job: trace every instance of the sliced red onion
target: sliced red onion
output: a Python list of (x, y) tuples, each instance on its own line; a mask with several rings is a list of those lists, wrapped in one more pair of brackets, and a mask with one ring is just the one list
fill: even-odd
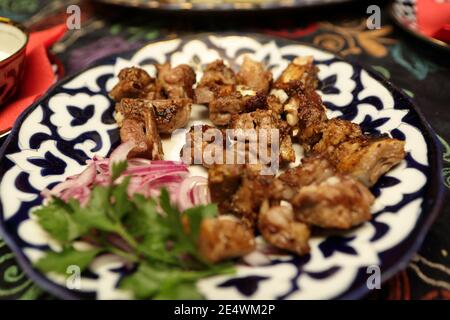
[(112, 165), (115, 163), (127, 160), (127, 157), (129, 153), (136, 145), (133, 139), (119, 145), (111, 154), (109, 161), (109, 166), (110, 172), (112, 169)]
[(209, 190), (207, 187), (207, 179), (203, 177), (199, 176), (195, 176), (184, 179), (180, 186), (177, 200), (179, 208), (183, 211), (191, 207), (196, 205), (205, 204), (209, 203)]
[(51, 190), (49, 192), (46, 190), (43, 191), (43, 195), (52, 196), (52, 195), (56, 196), (60, 196), (63, 191), (67, 189), (71, 189), (89, 185), (94, 181), (96, 174), (96, 168), (94, 164), (90, 164), (81, 174), (67, 178), (67, 180), (57, 185)]
[[(201, 204), (208, 204), (211, 200), (206, 178), (200, 177), (188, 177), (189, 172), (186, 165), (178, 161), (150, 160), (138, 158), (128, 159), (128, 165), (127, 169), (114, 183), (120, 183), (126, 175), (131, 177), (128, 188), (128, 192), (129, 196), (138, 193), (148, 197), (152, 197), (159, 196), (161, 188), (166, 188), (169, 192), (173, 202), (177, 204), (182, 211), (193, 206)], [(94, 185), (98, 185), (105, 186), (111, 184), (111, 169), (113, 163), (126, 160), (129, 153), (135, 145), (131, 141), (120, 145), (113, 151), (109, 159), (96, 156), (91, 160), (87, 161), (88, 167), (80, 174), (69, 177), (63, 182), (57, 185), (51, 190), (44, 190), (41, 195), (47, 200), (53, 196), (57, 196), (66, 201), (72, 198), (79, 200), (82, 205), (86, 204), (89, 199), (91, 190)]]

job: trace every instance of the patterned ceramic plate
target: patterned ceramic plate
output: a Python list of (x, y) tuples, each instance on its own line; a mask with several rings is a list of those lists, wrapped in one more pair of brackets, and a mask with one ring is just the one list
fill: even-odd
[[(439, 145), (431, 128), (406, 96), (379, 76), (321, 50), (294, 42), (257, 35), (203, 35), (153, 43), (138, 51), (110, 57), (82, 72), (57, 84), (47, 95), (21, 115), (1, 151), (0, 174), (0, 228), (2, 235), (15, 253), (21, 266), (43, 288), (62, 298), (121, 298), (127, 295), (115, 288), (122, 275), (121, 260), (108, 255), (98, 257), (83, 276), (81, 290), (73, 291), (66, 289), (64, 279), (39, 273), (30, 263), (39, 258), (52, 242), (28, 213), (42, 202), (39, 191), (83, 170), (83, 163), (95, 154), (106, 156), (118, 143), (118, 131), (112, 116), (114, 104), (106, 95), (117, 81), (115, 77), (122, 68), (138, 64), (153, 74), (152, 64), (169, 61), (174, 65), (189, 62), (201, 74), (201, 66), (218, 58), (223, 58), (233, 66), (240, 64), (245, 53), (268, 65), (276, 78), (292, 58), (298, 55), (313, 55), (320, 72), (320, 92), (331, 117), (339, 117), (359, 123), (365, 131), (376, 133), (382, 132), (406, 141), (407, 156), (402, 163), (379, 180), (372, 190), (376, 196), (372, 221), (347, 232), (331, 232), (312, 238), (310, 255), (300, 258), (288, 255), (271, 257), (271, 263), (259, 267), (239, 266), (235, 276), (218, 276), (198, 282), (199, 290), (209, 299), (254, 299), (361, 298), (367, 291), (368, 266), (379, 265), (383, 281), (405, 266), (420, 245), (441, 204), (443, 192), (440, 181), (441, 166)], [(179, 155), (179, 150), (165, 142), (165, 154)]]
[(275, 9), (300, 8), (312, 7), (333, 4), (349, 2), (355, 0), (280, 0), (227, 0), (223, 1), (215, 0), (97, 0), (98, 2), (142, 9), (146, 10), (183, 11), (234, 11), (271, 10)]

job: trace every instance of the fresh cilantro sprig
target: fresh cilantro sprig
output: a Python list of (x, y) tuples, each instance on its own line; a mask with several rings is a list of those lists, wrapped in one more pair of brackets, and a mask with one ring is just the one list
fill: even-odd
[[(121, 279), (120, 288), (133, 292), (136, 298), (173, 299), (196, 299), (202, 297), (196, 289), (196, 281), (202, 278), (214, 275), (234, 272), (233, 266), (226, 264), (212, 265), (203, 260), (198, 251), (198, 241), (201, 223), (204, 219), (216, 216), (218, 208), (214, 205), (198, 206), (180, 213), (177, 207), (171, 204), (168, 190), (162, 189), (158, 199), (148, 198), (136, 193), (130, 198), (127, 192), (130, 177), (121, 178), (127, 166), (125, 161), (112, 165), (112, 183), (107, 186), (94, 186), (87, 204), (83, 206), (73, 198), (67, 202), (55, 197), (47, 204), (34, 211), (37, 220), (44, 230), (62, 246), (62, 252), (48, 251), (46, 255), (35, 263), (42, 272), (53, 272), (64, 274), (70, 265), (76, 265), (82, 270), (88, 267), (94, 258), (100, 254), (109, 253), (119, 256), (134, 266), (135, 271)], [(92, 249), (81, 251), (74, 249), (74, 240), (83, 240), (92, 244)], [(119, 239), (121, 246), (111, 240), (111, 238)]]

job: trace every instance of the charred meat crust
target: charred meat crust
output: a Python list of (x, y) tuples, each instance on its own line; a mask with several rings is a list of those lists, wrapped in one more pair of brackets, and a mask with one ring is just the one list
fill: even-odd
[(267, 71), (262, 64), (245, 57), (240, 70), (236, 76), (232, 69), (226, 66), (222, 60), (217, 60), (207, 65), (203, 76), (195, 90), (196, 103), (207, 104), (210, 112), (210, 119), (215, 125), (222, 126), (229, 124), (233, 115), (244, 113), (267, 108), (267, 96), (272, 80), (271, 72)]
[(318, 79), (317, 75), (319, 70), (313, 63), (313, 56), (296, 57), (285, 69), (280, 76), (276, 81), (274, 85), (275, 87), (281, 84), (288, 83), (292, 81), (299, 81), (303, 84), (305, 88), (312, 90), (316, 90), (318, 83)]
[(309, 136), (307, 140), (303, 140), (306, 150), (311, 154), (319, 154), (329, 159), (338, 172), (351, 175), (367, 186), (372, 187), (380, 177), (404, 159), (405, 155), (404, 147), (405, 142), (385, 136), (377, 137), (372, 137), (364, 134), (359, 125), (340, 119), (332, 119), (324, 121), (312, 126), (314, 134)]
[(155, 119), (158, 130), (161, 133), (170, 133), (179, 128), (185, 127), (188, 122), (191, 110), (191, 99), (173, 99), (157, 100), (135, 99), (128, 99), (126, 98), (116, 105), (116, 111), (115, 118), (120, 127), (121, 119), (125, 116), (129, 118), (131, 117), (140, 119), (147, 108), (148, 109), (153, 109), (155, 114)]
[(149, 103), (154, 107), (156, 117), (156, 121), (158, 129), (160, 133), (172, 133), (174, 130), (185, 127), (188, 123), (191, 111), (191, 107), (192, 103), (191, 99), (183, 98), (178, 99), (162, 100), (153, 100)]
[(120, 114), (122, 119), (118, 123), (120, 130), (121, 142), (133, 141), (137, 145), (129, 153), (129, 158), (140, 157), (151, 159), (163, 159), (163, 151), (160, 137), (157, 129), (156, 118), (153, 107), (147, 107), (146, 105), (149, 101), (140, 99), (122, 99), (121, 102), (116, 105), (116, 115)]
[(232, 121), (232, 117), (235, 115), (254, 111), (258, 109), (266, 109), (267, 105), (267, 97), (263, 93), (259, 92), (254, 95), (250, 96), (244, 96), (238, 92), (233, 92), (227, 96), (219, 97), (212, 100), (209, 104), (210, 119), (215, 125), (222, 126), (226, 126)]
[(155, 79), (150, 76), (145, 70), (139, 68), (133, 67), (131, 68), (126, 68), (121, 70), (118, 75), (119, 81), (111, 91), (109, 94), (114, 101), (119, 102), (124, 98), (137, 98), (154, 99), (157, 94)]

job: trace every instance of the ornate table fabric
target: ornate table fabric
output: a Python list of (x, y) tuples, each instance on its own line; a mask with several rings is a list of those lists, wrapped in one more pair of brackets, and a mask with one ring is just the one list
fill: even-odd
[[(245, 32), (261, 32), (309, 43), (341, 55), (379, 73), (406, 92), (420, 108), (436, 132), (443, 147), (444, 168), (442, 173), (444, 185), (450, 189), (450, 143), (450, 114), (448, 110), (450, 98), (450, 62), (445, 53), (432, 50), (395, 27), (389, 18), (386, 7), (381, 7), (382, 28), (371, 30), (366, 27), (366, 6), (350, 4), (337, 10), (319, 8), (314, 10), (260, 14), (223, 14), (217, 17), (212, 14), (159, 14), (129, 10), (111, 10), (110, 6), (96, 5), (89, 1), (9, 0), (0, 0), (0, 15), (24, 22), (31, 30), (40, 30), (66, 21), (68, 4), (78, 4), (81, 9), (81, 29), (68, 31), (65, 37), (53, 47), (53, 52), (60, 61), (67, 75), (81, 70), (97, 59), (118, 52), (137, 48), (152, 40), (162, 39), (200, 32), (236, 31)], [(428, 234), (422, 247), (405, 270), (400, 272), (366, 298), (371, 299), (450, 299), (450, 201), (447, 197), (439, 217)], [(4, 242), (0, 238), (0, 299), (47, 299), (52, 297), (37, 287), (21, 270), (15, 261), (14, 256)], [(340, 11), (330, 16), (330, 11)]]

